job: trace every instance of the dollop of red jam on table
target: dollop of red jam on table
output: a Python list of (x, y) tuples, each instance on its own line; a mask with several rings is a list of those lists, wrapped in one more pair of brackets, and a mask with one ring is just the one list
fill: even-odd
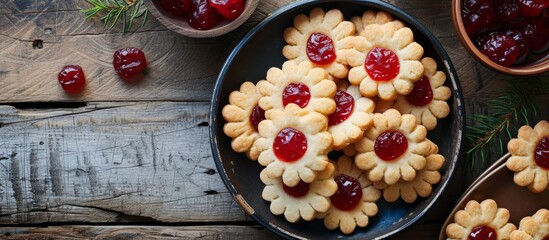
[(142, 72), (147, 66), (147, 62), (144, 54), (141, 50), (134, 47), (129, 47), (120, 49), (115, 52), (113, 58), (113, 65), (118, 75), (123, 78), (129, 78)]
[(354, 209), (362, 199), (362, 188), (359, 181), (355, 178), (344, 174), (340, 174), (334, 179), (337, 184), (338, 188), (335, 194), (330, 197), (332, 203), (338, 210), (346, 211)]
[(258, 131), (258, 126), (260, 122), (266, 119), (265, 115), (265, 111), (260, 107), (257, 104), (253, 109), (251, 114), (249, 118), (250, 118), (250, 121), (254, 128), (257, 133)]
[(380, 81), (387, 81), (391, 80), (396, 77), (399, 73), (400, 69), (400, 65), (398, 56), (392, 51), (388, 49), (379, 47), (374, 47), (368, 54), (365, 61), (365, 68), (368, 74), (373, 80)]
[(335, 51), (334, 44), (331, 38), (326, 35), (322, 33), (315, 32), (310, 35), (307, 42), (306, 47), (306, 52), (308, 57), (310, 61), (318, 65), (324, 65), (329, 64), (335, 61), (336, 57)]
[(296, 198), (299, 198), (304, 196), (308, 193), (310, 185), (310, 184), (303, 181), (300, 181), (297, 185), (293, 187), (289, 187), (284, 184), (283, 185), (283, 190), (288, 194)]
[(334, 98), (336, 103), (336, 111), (328, 116), (329, 122), (329, 126), (331, 126), (339, 124), (349, 118), (349, 117), (352, 113), (354, 106), (354, 98), (348, 93), (344, 91), (340, 90), (339, 89), (336, 93)]
[(542, 138), (537, 145), (535, 150), (534, 157), (536, 164), (542, 168), (549, 170), (549, 136)]
[(482, 225), (481, 225), (474, 228), (473, 229), (469, 235), (468, 239), (471, 240), (497, 240), (497, 235), (496, 231), (492, 228), (488, 226)]
[(292, 83), (285, 87), (285, 88), (282, 95), (283, 106), (285, 106), (291, 103), (293, 103), (297, 105), (302, 108), (304, 108), (308, 105), (310, 98), (310, 91), (308, 87), (304, 84), (300, 83)]
[(411, 104), (417, 106), (424, 106), (428, 104), (432, 101), (433, 97), (433, 93), (432, 88), (428, 79), (425, 75), (419, 81), (414, 82), (414, 87), (410, 94), (406, 95), (406, 100)]
[(397, 131), (386, 131), (379, 135), (375, 141), (374, 150), (377, 156), (381, 159), (385, 161), (391, 161), (401, 156), (407, 150), (408, 146), (408, 142), (406, 137), (401, 133)]
[(287, 162), (293, 162), (299, 160), (305, 153), (307, 149), (307, 139), (305, 135), (301, 131), (291, 128), (283, 128), (278, 134), (275, 138), (273, 142), (273, 150), (275, 155), (280, 161)]
[(62, 68), (58, 75), (58, 80), (62, 87), (67, 93), (74, 94), (80, 93), (83, 88), (85, 84), (85, 77), (83, 71), (81, 67), (77, 65), (67, 65)]

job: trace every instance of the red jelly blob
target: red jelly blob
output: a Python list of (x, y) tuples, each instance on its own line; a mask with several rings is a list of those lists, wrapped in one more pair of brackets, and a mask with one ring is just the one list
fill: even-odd
[(397, 158), (403, 154), (407, 150), (408, 146), (408, 142), (406, 137), (402, 133), (395, 131), (386, 131), (379, 135), (375, 141), (374, 150), (378, 157), (385, 161), (391, 161)]
[(283, 190), (288, 194), (294, 197), (299, 198), (304, 196), (308, 193), (310, 185), (309, 183), (306, 183), (302, 181), (300, 181), (297, 185), (293, 187), (289, 187), (284, 184), (283, 185)]
[(479, 32), (485, 29), (489, 28), (495, 24), (495, 11), (493, 5), (491, 1), (485, 1), (480, 3), (471, 9), (469, 11), (466, 15), (464, 11), (462, 14), (463, 18), (463, 22), (467, 33), (471, 36), (475, 36)]
[(496, 231), (492, 228), (488, 226), (481, 225), (474, 228), (469, 235), (468, 239), (471, 240), (497, 240), (497, 236)]
[(424, 106), (428, 104), (432, 101), (433, 97), (433, 93), (432, 88), (428, 79), (425, 75), (419, 81), (414, 82), (414, 87), (412, 91), (409, 95), (406, 95), (406, 100), (413, 105), (418, 106)]
[(265, 116), (265, 112), (262, 108), (257, 105), (256, 105), (252, 111), (251, 115), (250, 116), (250, 121), (256, 131), (258, 131), (258, 126), (260, 122), (266, 119)]
[(388, 81), (396, 77), (399, 73), (400, 69), (400, 65), (398, 56), (391, 50), (379, 47), (374, 47), (368, 54), (366, 58), (365, 67), (368, 74), (373, 80), (380, 81)]
[(220, 20), (220, 16), (218, 12), (208, 4), (208, 0), (192, 0), (190, 6), (189, 13), (186, 20), (190, 26), (196, 29), (203, 30), (207, 30), (212, 28), (217, 25)]
[(58, 80), (62, 87), (67, 93), (74, 94), (80, 93), (85, 84), (85, 79), (83, 71), (81, 67), (77, 65), (67, 65), (62, 68), (58, 75)]
[(540, 15), (543, 10), (544, 9), (548, 7), (549, 7), (549, 1), (545, 0), (517, 0), (518, 4), (519, 11), (521, 16), (528, 17), (532, 17)]
[(123, 78), (129, 78), (140, 73), (144, 70), (147, 65), (147, 62), (144, 54), (141, 50), (134, 47), (128, 47), (126, 48), (120, 49), (115, 52), (113, 58), (113, 65), (118, 75)]
[(545, 240), (549, 240), (549, 235), (547, 235), (542, 239)]
[(305, 135), (301, 131), (291, 128), (285, 128), (280, 131), (276, 137), (273, 142), (273, 150), (276, 157), (280, 160), (284, 162), (293, 162), (299, 160), (305, 153), (307, 149), (307, 140)]
[(332, 204), (338, 209), (344, 211), (348, 211), (354, 209), (362, 199), (362, 188), (359, 182), (356, 178), (343, 174), (342, 174), (334, 178), (335, 182), (336, 182), (338, 187), (336, 193), (330, 197)]
[(490, 34), (487, 38), (486, 42), (480, 47), (480, 51), (491, 60), (496, 63), (507, 67), (511, 66), (519, 56), (520, 52), (519, 46), (517, 42), (510, 37), (503, 33), (495, 32)]
[(307, 106), (310, 99), (310, 93), (309, 88), (305, 85), (301, 83), (294, 83), (296, 82), (289, 84), (284, 90), (282, 96), (283, 105), (285, 106), (291, 103), (293, 103), (297, 105), (302, 108), (304, 108)]
[(209, 5), (217, 10), (217, 12), (227, 19), (232, 20), (233, 20), (239, 17), (242, 13), (244, 9), (244, 0), (209, 0)]
[(318, 65), (323, 65), (332, 63), (336, 58), (335, 50), (333, 42), (331, 38), (326, 35), (322, 33), (315, 32), (310, 35), (307, 42), (306, 48), (306, 52), (308, 57), (310, 61)]
[(180, 17), (183, 17), (187, 11), (188, 11), (190, 6), (191, 0), (156, 0), (165, 11), (172, 15)]
[(545, 137), (541, 139), (537, 145), (535, 150), (534, 157), (536, 164), (542, 168), (549, 170), (549, 137)]
[(354, 106), (354, 98), (348, 93), (344, 91), (340, 90), (338, 90), (335, 95), (334, 99), (336, 103), (336, 111), (328, 116), (329, 122), (329, 126), (335, 125), (339, 124), (349, 118), (349, 117), (352, 113)]

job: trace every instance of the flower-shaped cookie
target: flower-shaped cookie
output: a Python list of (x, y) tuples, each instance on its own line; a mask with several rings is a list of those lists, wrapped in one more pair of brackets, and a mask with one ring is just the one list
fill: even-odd
[(270, 178), (276, 178), (282, 176), (283, 183), (290, 187), (294, 187), (302, 180), (307, 183), (312, 183), (315, 179), (318, 171), (323, 171), (326, 167), (328, 163), (328, 159), (327, 154), (331, 151), (332, 143), (332, 137), (327, 131), (327, 118), (323, 115), (319, 113), (309, 111), (291, 103), (282, 111), (273, 109), (269, 119), (262, 121), (259, 125), (259, 133), (261, 137), (256, 142), (257, 149), (260, 153), (258, 161), (262, 166), (266, 166), (266, 172)]
[[(419, 81), (415, 82), (412, 92), (405, 96), (399, 95), (391, 107), (396, 109), (403, 114), (411, 114), (416, 116), (418, 123), (425, 126), (427, 130), (431, 130), (435, 128), (437, 124), (437, 119), (445, 118), (449, 114), (450, 110), (448, 103), (446, 101), (451, 97), (451, 90), (447, 87), (443, 85), (446, 79), (445, 73), (441, 71), (437, 71), (437, 64), (431, 57), (424, 57), (421, 61), (424, 67), (424, 75)], [(385, 103), (380, 103), (381, 108)]]
[(406, 26), (402, 22), (393, 18), (393, 16), (386, 12), (382, 11), (366, 10), (361, 17), (357, 16), (352, 17), (350, 21), (355, 25), (356, 33), (358, 35), (363, 35), (364, 27), (373, 24), (384, 24), (390, 22), (394, 24), (397, 29), (399, 29)]
[(245, 152), (249, 159), (256, 160), (260, 154), (254, 146), (255, 139), (259, 138), (258, 129), (258, 123), (265, 119), (265, 114), (262, 108), (258, 107), (258, 101), (262, 96), (257, 90), (255, 85), (250, 82), (244, 82), (240, 87), (240, 91), (233, 91), (229, 96), (229, 104), (223, 107), (222, 112), (222, 116), (227, 122), (224, 126), (223, 130), (226, 135), (232, 138), (231, 145), (232, 149), (237, 152)]
[(334, 166), (330, 162), (325, 169), (317, 174), (317, 178), (311, 183), (306, 183), (301, 181), (298, 185), (291, 187), (284, 185), (280, 177), (272, 179), (268, 175), (265, 168), (260, 174), (261, 181), (266, 185), (262, 193), (263, 199), (271, 202), (270, 207), (271, 212), (276, 215), (284, 214), (285, 218), (290, 222), (296, 222), (302, 218), (307, 221), (313, 220), (316, 216), (318, 212), (325, 212), (329, 209), (330, 205), (329, 197), (333, 195), (337, 189), (337, 185), (333, 179)]
[(392, 100), (397, 97), (397, 93), (401, 95), (406, 95), (412, 91), (413, 87), (413, 83), (419, 80), (423, 74), (424, 68), (420, 61), (423, 54), (423, 49), (418, 43), (414, 42), (413, 32), (410, 28), (404, 27), (397, 30), (397, 28), (394, 23), (390, 22), (382, 25), (372, 24), (365, 27), (363, 35), (354, 37), (353, 41), (353, 48), (342, 50), (347, 59), (348, 63), (352, 68), (349, 72), (348, 79), (354, 85), (360, 85), (361, 94), (367, 97), (379, 96), (382, 100)]
[(529, 216), (524, 218), (520, 221), (520, 225), (518, 230), (511, 232), (510, 236), (510, 240), (545, 240), (549, 239), (549, 210), (545, 209), (539, 209), (533, 216)]
[(382, 114), (378, 113), (374, 114), (373, 126), (365, 131), (364, 138), (355, 144), (355, 149), (359, 152), (355, 157), (355, 161), (358, 167), (369, 172), (368, 178), (373, 182), (377, 182), (382, 180), (389, 185), (395, 184), (401, 178), (406, 181), (412, 181), (416, 176), (416, 171), (422, 170), (426, 164), (426, 156), (432, 153), (437, 146), (426, 138), (427, 132), (424, 126), (418, 125), (414, 116), (409, 114), (401, 115), (396, 109), (390, 109)]
[[(491, 199), (486, 199), (479, 204), (476, 200), (472, 200), (467, 203), (465, 209), (457, 212), (454, 216), (454, 223), (449, 224), (446, 228), (446, 233), (449, 239), (459, 239), (463, 240), (474, 239), (499, 239), (497, 240), (509, 239), (510, 233), (516, 229), (516, 226), (508, 222), (510, 215), (509, 211), (504, 208), (498, 208), (497, 203)], [(495, 238), (488, 238), (488, 236), (495, 236)], [(482, 236), (485, 238), (478, 238)]]
[(357, 86), (351, 86), (345, 81), (341, 81), (337, 83), (339, 89), (336, 93), (335, 97), (336, 107), (336, 111), (328, 116), (328, 131), (332, 134), (333, 140), (333, 146), (334, 150), (340, 150), (352, 143), (356, 142), (362, 138), (364, 130), (370, 127), (372, 123), (371, 114), (375, 108), (374, 103), (372, 100), (361, 95)]
[(436, 153), (438, 152), (438, 148), (434, 148), (432, 154), (426, 157), (427, 162), (425, 168), (417, 172), (416, 177), (411, 181), (399, 180), (395, 185), (388, 185), (382, 181), (374, 183), (374, 186), (379, 189), (383, 189), (383, 195), (385, 200), (389, 202), (395, 202), (400, 196), (406, 203), (412, 203), (416, 201), (418, 195), (422, 197), (427, 197), (431, 194), (433, 189), (432, 185), (437, 184), (442, 177), (438, 171), (443, 165), (446, 159), (441, 155)]
[(338, 79), (347, 77), (348, 71), (344, 56), (338, 53), (342, 46), (346, 46), (344, 39), (349, 36), (353, 36), (355, 32), (354, 25), (350, 22), (344, 21), (343, 14), (338, 9), (333, 9), (326, 12), (320, 8), (314, 8), (308, 17), (302, 13), (294, 18), (294, 27), (287, 28), (284, 32), (284, 38), (287, 44), (283, 49), (283, 54), (287, 59), (299, 62), (308, 61), (319, 67), (325, 68), (330, 75)]
[(338, 228), (345, 234), (349, 234), (353, 232), (356, 226), (363, 227), (367, 226), (369, 222), (369, 217), (376, 215), (378, 211), (378, 206), (374, 203), (380, 198), (381, 194), (379, 190), (375, 189), (367, 178), (366, 173), (355, 166), (351, 158), (343, 156), (338, 159), (336, 165), (336, 169), (334, 173), (334, 178), (337, 184), (338, 189), (335, 194), (330, 197), (332, 205), (327, 212), (319, 215), (320, 218), (324, 218), (324, 223), (327, 228), (331, 230)]
[(533, 128), (526, 126), (522, 126), (518, 132), (518, 137), (510, 140), (507, 147), (512, 156), (507, 160), (506, 164), (507, 168), (515, 172), (514, 177), (515, 183), (520, 186), (528, 186), (529, 189), (534, 192), (541, 192), (545, 190), (549, 190), (549, 122), (545, 121), (541, 121)]
[(264, 96), (259, 101), (259, 106), (266, 111), (267, 118), (269, 118), (269, 112), (273, 109), (283, 110), (288, 104), (293, 103), (304, 109), (321, 113), (325, 115), (333, 113), (336, 107), (335, 102), (333, 98), (337, 89), (336, 84), (332, 81), (327, 79), (327, 74), (325, 70), (321, 68), (314, 68), (310, 62), (302, 62), (298, 64), (294, 61), (286, 61), (283, 65), (282, 69), (274, 68), (268, 69), (266, 80), (262, 80), (258, 82), (257, 87), (258, 91)]

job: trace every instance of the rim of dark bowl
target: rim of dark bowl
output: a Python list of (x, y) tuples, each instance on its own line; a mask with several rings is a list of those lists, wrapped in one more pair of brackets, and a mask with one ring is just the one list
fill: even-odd
[(430, 31), (414, 17), (401, 9), (391, 4), (385, 2), (372, 0), (305, 0), (288, 4), (278, 9), (263, 20), (252, 29), (246, 35), (235, 47), (223, 65), (215, 84), (211, 101), (209, 118), (211, 147), (214, 160), (217, 169), (223, 182), (233, 197), (250, 217), (267, 229), (286, 239), (296, 239), (300, 237), (281, 229), (270, 225), (262, 216), (255, 213), (251, 207), (247, 206), (245, 200), (239, 199), (240, 195), (229, 179), (221, 160), (219, 150), (217, 146), (217, 113), (219, 109), (219, 96), (223, 83), (224, 78), (234, 59), (242, 47), (246, 45), (251, 38), (266, 25), (281, 15), (295, 7), (306, 7), (312, 5), (326, 3), (342, 3), (361, 4), (367, 7), (371, 7), (388, 12), (397, 18), (403, 20), (406, 24), (410, 24), (423, 34), (444, 62), (444, 67), (449, 75), (448, 78), (456, 91), (452, 92), (455, 103), (453, 108), (457, 110), (454, 121), (457, 121), (459, 134), (457, 142), (457, 151), (453, 153), (448, 170), (446, 170), (448, 178), (442, 179), (438, 186), (442, 190), (433, 193), (431, 202), (423, 209), (419, 212), (415, 213), (408, 221), (399, 228), (395, 229), (375, 238), (376, 239), (382, 239), (388, 237), (408, 228), (419, 221), (425, 214), (430, 209), (436, 204), (438, 199), (445, 191), (447, 185), (452, 178), (462, 151), (463, 140), (465, 114), (461, 89), (457, 74), (449, 56), (442, 45)]

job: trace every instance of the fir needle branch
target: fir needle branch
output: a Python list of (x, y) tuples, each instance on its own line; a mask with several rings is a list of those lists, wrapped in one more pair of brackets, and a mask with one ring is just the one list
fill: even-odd
[(143, 26), (148, 18), (148, 9), (144, 5), (144, 0), (87, 0), (93, 7), (81, 10), (86, 16), (87, 19), (98, 15), (101, 13), (105, 14), (99, 18), (103, 23), (104, 27), (110, 30), (122, 19), (122, 33), (124, 33), (132, 28), (134, 20), (143, 17), (141, 27)]

